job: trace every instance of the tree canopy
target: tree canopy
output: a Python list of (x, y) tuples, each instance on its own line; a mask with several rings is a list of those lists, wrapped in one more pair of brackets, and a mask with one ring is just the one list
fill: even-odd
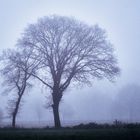
[[(114, 51), (113, 47), (107, 38), (106, 31), (101, 28), (97, 25), (90, 26), (82, 22), (72, 18), (59, 16), (50, 16), (39, 19), (36, 24), (30, 24), (26, 29), (22, 35), (22, 37), (18, 40), (17, 47), (22, 50), (32, 52), (29, 57), (31, 61), (37, 63), (37, 67), (34, 67), (35, 72), (31, 71), (26, 72), (39, 80), (49, 88), (51, 92), (52, 98), (52, 103), (51, 105), (53, 109), (54, 117), (55, 127), (60, 127), (61, 125), (59, 115), (59, 104), (61, 100), (65, 90), (69, 87), (70, 84), (75, 83), (82, 83), (86, 84), (91, 82), (95, 78), (99, 79), (106, 78), (112, 81), (119, 73), (119, 69), (116, 58), (114, 56)], [(27, 71), (27, 69), (22, 67), (21, 62), (20, 66), (22, 70)], [(24, 56), (24, 53), (18, 58), (20, 61), (20, 57)]]

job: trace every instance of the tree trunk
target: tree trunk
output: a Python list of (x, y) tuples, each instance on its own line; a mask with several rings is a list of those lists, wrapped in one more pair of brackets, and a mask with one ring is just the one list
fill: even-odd
[(19, 101), (20, 103), (19, 99), (18, 102), (16, 104), (15, 110), (14, 110), (12, 118), (12, 127), (15, 128), (16, 126), (16, 118), (19, 106)]
[(16, 126), (16, 115), (14, 113), (12, 120), (12, 127), (15, 128)]
[(61, 128), (60, 116), (59, 115), (59, 104), (61, 100), (62, 96), (62, 93), (59, 88), (59, 84), (57, 83), (55, 83), (53, 89), (52, 95), (53, 99), (53, 106), (52, 104), (54, 118), (54, 122), (55, 128)]
[(59, 104), (54, 104), (53, 106), (53, 110), (54, 120), (55, 128), (61, 128), (61, 124), (59, 114)]
[[(12, 117), (12, 127), (15, 128), (16, 126), (16, 119), (19, 108), (20, 103), (23, 93), (20, 95), (19, 96), (17, 102), (16, 102), (14, 111)], [(24, 92), (24, 91), (23, 90), (23, 92)]]

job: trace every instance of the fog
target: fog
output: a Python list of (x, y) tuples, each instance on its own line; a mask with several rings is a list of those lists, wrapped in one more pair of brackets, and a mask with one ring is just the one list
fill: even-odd
[[(55, 14), (58, 15), (73, 17), (90, 25), (99, 24), (99, 26), (107, 31), (108, 37), (114, 47), (116, 56), (118, 60), (118, 64), (121, 70), (120, 76), (112, 83), (106, 79), (100, 80), (92, 80), (92, 86), (82, 85), (69, 87), (65, 93), (60, 106), (60, 116), (63, 124), (68, 123), (66, 124), (85, 122), (111, 122), (117, 119), (126, 122), (140, 122), (140, 78), (139, 74), (140, 70), (140, 62), (139, 64), (140, 56), (140, 40), (139, 42), (140, 34), (140, 0), (116, 0), (118, 1), (110, 0), (103, 1), (101, 0), (53, 0), (41, 0), (37, 1), (33, 0), (0, 0), (0, 16), (1, 20), (0, 25), (0, 51), (7, 48), (14, 48), (14, 47), (24, 30), (28, 25), (28, 24), (36, 22), (38, 18)], [(46, 107), (47, 98), (49, 91), (38, 82), (36, 80), (36, 83), (40, 88), (34, 87), (25, 94), (22, 108), (19, 114), (17, 123), (43, 123), (44, 125), (53, 124), (53, 119), (52, 110)], [(8, 99), (10, 99), (10, 95), (2, 95), (3, 89), (1, 85), (0, 104), (0, 113), (3, 118), (1, 121), (6, 122), (11, 122), (7, 117), (7, 113), (6, 108)]]

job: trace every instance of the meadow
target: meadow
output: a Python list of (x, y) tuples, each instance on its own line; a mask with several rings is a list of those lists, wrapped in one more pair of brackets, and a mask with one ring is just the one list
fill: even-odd
[(50, 128), (49, 127), (43, 128), (32, 128), (28, 129), (22, 128), (17, 128), (13, 129), (11, 128), (1, 128), (0, 131), (0, 140), (17, 140), (15, 139), (24, 140), (140, 140), (140, 124), (112, 124), (114, 125), (104, 124), (100, 125), (95, 123), (90, 123), (88, 124), (82, 124), (72, 127), (65, 127), (60, 129)]

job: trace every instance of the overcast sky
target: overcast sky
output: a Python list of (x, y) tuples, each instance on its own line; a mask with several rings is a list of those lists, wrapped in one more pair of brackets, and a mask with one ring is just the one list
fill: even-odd
[[(105, 102), (114, 96), (119, 89), (125, 85), (133, 83), (139, 85), (140, 78), (139, 74), (140, 70), (140, 17), (140, 0), (0, 0), (0, 50), (7, 48), (11, 48), (15, 45), (17, 40), (26, 27), (31, 23), (35, 23), (38, 18), (55, 14), (60, 15), (67, 16), (71, 16), (84, 22), (91, 25), (98, 24), (102, 28), (106, 29), (108, 36), (108, 38), (114, 46), (115, 50), (115, 54), (118, 59), (119, 66), (121, 69), (121, 74), (116, 81), (116, 83), (111, 83), (106, 80), (100, 81), (95, 81), (94, 86), (89, 88), (83, 87), (82, 93), (79, 89), (75, 89), (73, 92), (69, 90), (70, 94), (64, 96), (66, 99), (64, 101), (68, 108), (71, 108), (71, 111), (64, 111), (67, 116), (74, 114), (75, 115), (74, 111), (75, 109), (73, 104), (77, 104), (77, 109), (81, 109), (78, 105), (82, 100), (82, 102), (87, 101), (81, 106), (86, 106), (86, 102), (90, 102), (89, 105), (94, 107), (87, 109), (92, 112), (95, 107), (96, 102), (101, 105), (101, 102), (104, 100), (94, 102), (94, 99), (103, 97)], [(95, 108), (93, 115), (87, 119), (97, 118), (103, 114), (109, 116), (105, 111), (99, 113)], [(79, 94), (82, 94), (81, 98), (79, 98)], [(30, 104), (34, 104), (32, 102), (30, 99)], [(105, 119), (110, 119), (109, 117), (105, 117)], [(85, 117), (81, 119), (86, 119), (86, 114)], [(97, 117), (94, 115), (98, 113)], [(70, 102), (68, 98), (71, 98)], [(82, 109), (81, 113), (84, 112)], [(63, 109), (62, 113), (63, 111), (67, 109)], [(110, 106), (108, 102), (108, 106)]]

